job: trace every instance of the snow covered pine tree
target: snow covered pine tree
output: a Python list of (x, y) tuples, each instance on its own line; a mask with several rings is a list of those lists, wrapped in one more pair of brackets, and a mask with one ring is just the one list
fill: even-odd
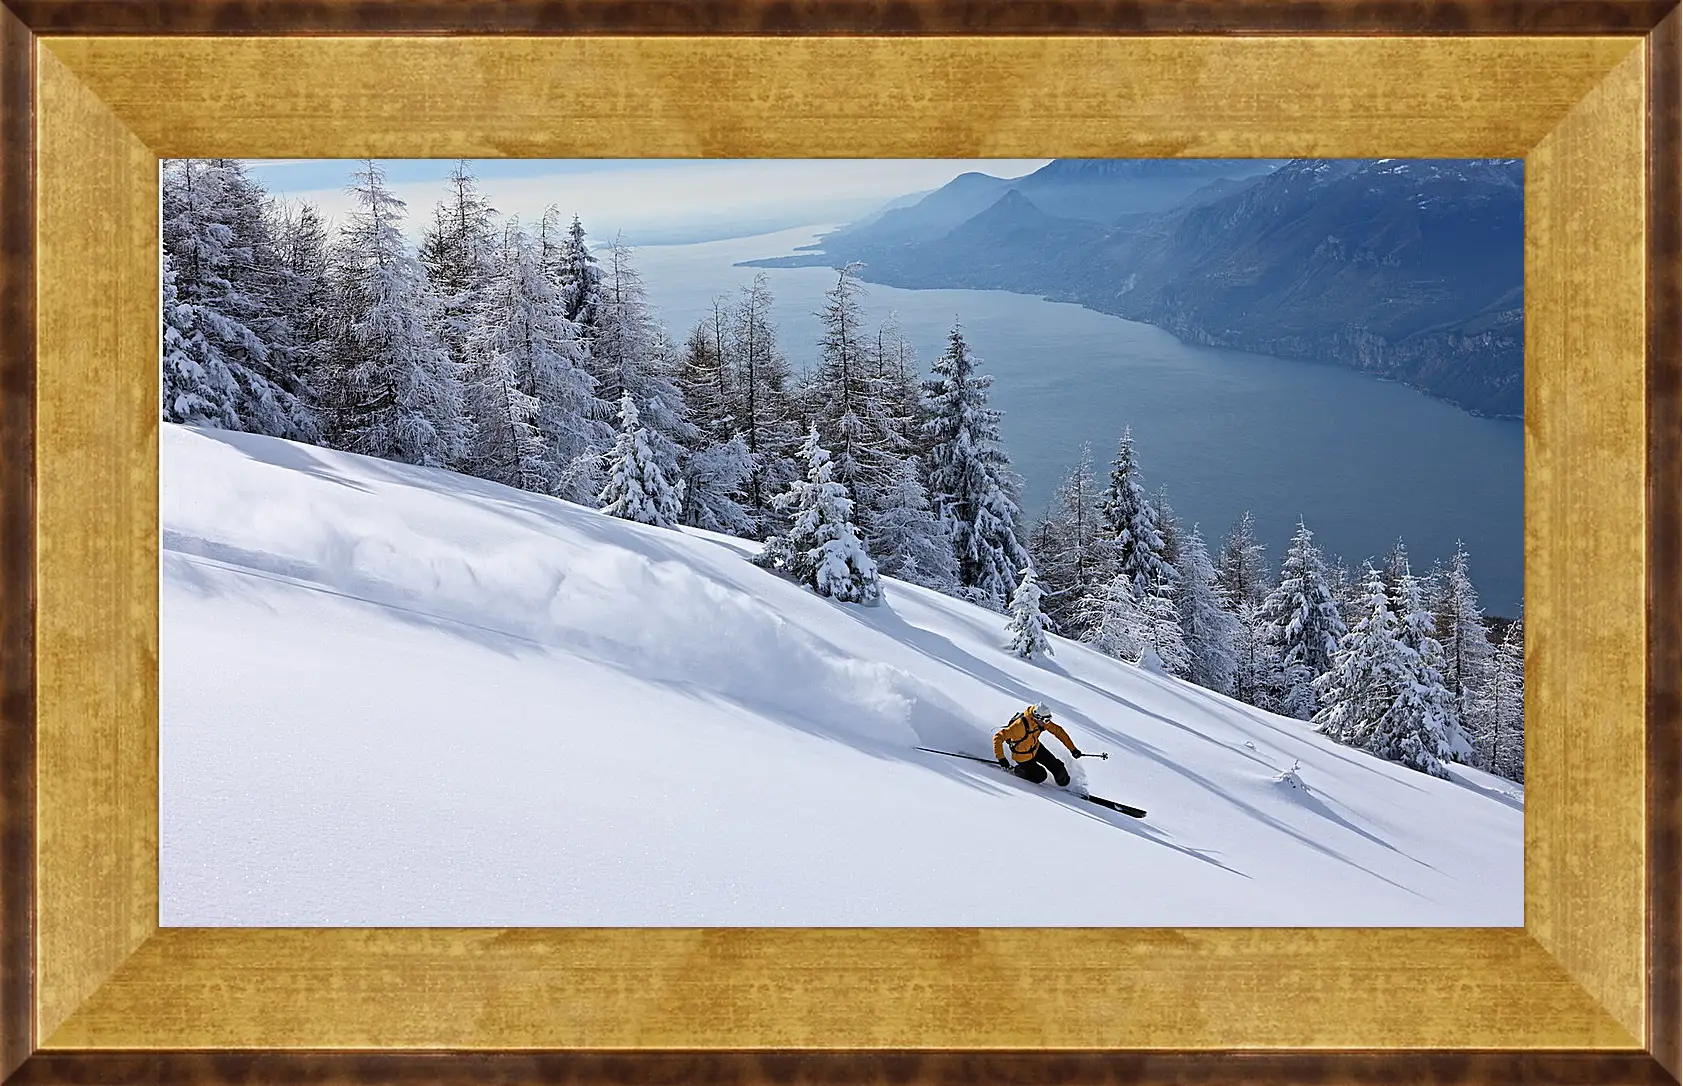
[(643, 424), (630, 392), (622, 393), (620, 414), (621, 424), (620, 433), (608, 458), (608, 483), (598, 496), (603, 512), (616, 517), (667, 528), (676, 527), (681, 504), (680, 485), (669, 481), (651, 447), (649, 431)]
[(1330, 592), (1320, 551), (1313, 545), (1313, 533), (1300, 521), (1284, 559), (1280, 581), (1264, 602), (1262, 610), (1263, 633), (1279, 670), (1270, 678), (1267, 708), (1289, 716), (1310, 720), (1318, 709), (1315, 681), (1329, 670), (1346, 628)]
[(1237, 649), (1242, 637), (1239, 620), (1225, 608), (1226, 601), (1201, 533), (1195, 525), (1190, 536), (1183, 540), (1180, 550), (1175, 603), (1181, 625), (1187, 656), (1186, 679), (1222, 694), (1232, 694), (1237, 665)]
[(212, 348), (198, 328), (198, 308), (181, 301), (176, 286), (177, 276), (167, 248), (161, 255), (161, 297), (163, 365), (163, 416), (166, 421), (215, 426), (224, 429), (238, 429), (238, 417), (235, 405), (239, 389), (222, 355)]
[(846, 602), (873, 604), (881, 597), (876, 566), (852, 522), (852, 504), (843, 485), (832, 479), (833, 465), (813, 426), (802, 449), (810, 466), (806, 479), (792, 482), (789, 490), (776, 498), (779, 506), (793, 511), (793, 522), (788, 533), (769, 540), (756, 561), (814, 589), (818, 594)]
[(1489, 723), (1487, 766), (1491, 771), (1512, 780), (1523, 782), (1525, 765), (1524, 748), (1525, 726), (1523, 702), (1525, 682), (1524, 659), (1524, 621), (1522, 612), (1508, 627), (1496, 651), (1487, 688)]
[(1366, 612), (1355, 628), (1343, 635), (1332, 668), (1315, 682), (1323, 707), (1314, 718), (1324, 735), (1434, 776), (1446, 777), (1450, 752), (1440, 698), (1435, 693), (1420, 653), (1409, 644), (1410, 635), (1396, 615), (1394, 601), (1381, 573), (1368, 566), (1364, 590)]
[(1490, 680), (1495, 650), (1486, 630), (1483, 614), (1468, 569), (1468, 552), (1458, 539), (1451, 565), (1442, 578), (1441, 591), (1436, 609), (1438, 630), (1443, 651), (1443, 678), (1454, 705), (1454, 723), (1460, 734), (1472, 746), (1474, 764), (1480, 764), (1478, 741), (1488, 730), (1485, 689)]
[(1264, 548), (1255, 538), (1255, 523), (1253, 514), (1247, 509), (1223, 542), (1221, 556), (1217, 566), (1219, 583), (1235, 606), (1245, 602), (1259, 604), (1265, 599), (1268, 589), (1268, 571)]
[(948, 348), (932, 366), (936, 377), (926, 384), (930, 417), (926, 425), (931, 444), (929, 489), (938, 514), (952, 526), (961, 596), (999, 612), (1013, 587), (1015, 572), (1033, 563), (1019, 539), (1018, 509), (1006, 482), (1010, 466), (999, 440), (999, 413), (987, 407), (987, 393), (993, 378), (979, 374), (959, 327), (950, 331)]
[(481, 193), (468, 161), (460, 160), (448, 178), (449, 195), (435, 206), (435, 220), (421, 240), (419, 257), (437, 294), (435, 320), (437, 335), (458, 367), (467, 365), (468, 342), (482, 323), (494, 323), (495, 317), (482, 311), (484, 293), (490, 282), (496, 257), (495, 210)]
[(882, 574), (945, 592), (952, 590), (956, 580), (957, 567), (950, 536), (930, 507), (915, 458), (903, 461), (892, 483), (883, 495), (883, 503), (869, 539), (870, 552), (877, 560)]
[(1166, 544), (1159, 526), (1157, 506), (1145, 495), (1133, 447), (1131, 429), (1125, 428), (1112, 468), (1110, 480), (1101, 507), (1106, 545), (1111, 549), (1114, 568), (1133, 584), (1136, 597), (1143, 598), (1153, 584), (1172, 586), (1176, 575), (1166, 556)]
[(881, 490), (889, 484), (893, 476), (898, 443), (890, 430), (889, 416), (869, 359), (861, 306), (863, 288), (857, 264), (848, 264), (839, 271), (836, 285), (826, 292), (824, 309), (819, 313), (822, 329), (817, 366), (812, 376), (811, 401), (817, 412), (816, 424), (827, 447), (833, 450), (834, 480), (844, 486), (854, 505), (854, 519), (868, 531)]
[(714, 298), (711, 319), (705, 317), (692, 330), (680, 352), (677, 380), (695, 433), (684, 461), (685, 502), (681, 518), (685, 524), (741, 537), (752, 536), (755, 526), (740, 499), (753, 469), (750, 452), (739, 428), (736, 410), (737, 392), (725, 342), (726, 311), (723, 298)]
[(306, 388), (296, 337), (282, 304), (291, 292), (291, 274), (275, 243), (265, 194), (247, 174), (242, 162), (229, 159), (190, 159), (167, 162), (161, 173), (162, 242), (174, 275), (174, 326), (191, 328), (163, 373), (163, 417), (168, 420), (306, 440), (315, 438), (315, 421), (304, 399)]
[(646, 289), (632, 259), (632, 251), (617, 240), (608, 250), (606, 267), (602, 271), (589, 324), (583, 324), (592, 372), (597, 382), (597, 394), (617, 403), (628, 390), (636, 400), (650, 449), (668, 480), (680, 479), (684, 448), (695, 440), (696, 429), (689, 419), (678, 380), (679, 361), (675, 347), (670, 349), (649, 306)]
[(470, 362), (469, 404), (478, 427), (473, 473), (485, 478), (576, 501), (587, 497), (579, 483), (596, 471), (580, 462), (597, 457), (610, 440), (611, 428), (603, 421), (576, 324), (565, 318), (558, 290), (542, 271), (540, 252), (532, 237), (512, 222), (505, 233), (500, 269), (483, 283), (476, 311), (483, 319), (471, 326), (464, 350)]
[(329, 430), (347, 451), (428, 467), (446, 467), (458, 461), (465, 429), (460, 371), (432, 329), (431, 310), (436, 303), (423, 266), (407, 249), (400, 224), (405, 205), (387, 186), (383, 169), (370, 159), (356, 175), (357, 184), (350, 190), (358, 207), (334, 252), (333, 275), (335, 309), (327, 346), (333, 358)]
[(1431, 610), (1425, 605), (1419, 579), (1413, 575), (1400, 540), (1396, 551), (1401, 568), (1390, 587), (1391, 608), (1397, 619), (1399, 639), (1412, 655), (1413, 672), (1416, 695), (1425, 707), (1422, 711), (1437, 720), (1439, 729), (1443, 732), (1449, 756), (1464, 760), (1471, 757), (1471, 747), (1458, 729), (1455, 699), (1443, 682), (1444, 658), (1441, 644), (1435, 639), (1434, 620)]
[(1331, 667), (1315, 682), (1322, 707), (1313, 718), (1321, 732), (1340, 742), (1360, 746), (1370, 724), (1381, 715), (1402, 680), (1397, 640), (1397, 625), (1381, 574), (1369, 564), (1362, 571), (1362, 613), (1356, 624), (1341, 636)]
[(1090, 444), (1082, 444), (1079, 462), (1060, 486), (1047, 513), (1033, 531), (1029, 547), (1046, 600), (1047, 613), (1059, 631), (1068, 635), (1078, 634), (1091, 597), (1109, 577), (1111, 550), (1103, 537), (1103, 520), (1099, 511), (1100, 495), (1093, 469)]
[(1158, 580), (1153, 583), (1139, 602), (1143, 625), (1142, 636), (1145, 643), (1140, 664), (1148, 670), (1184, 678), (1188, 673), (1190, 662), (1178, 612), (1173, 598), (1174, 584)]
[(1041, 610), (1041, 592), (1034, 570), (1032, 566), (1025, 568), (1009, 606), (1010, 620), (1006, 629), (1012, 634), (1011, 649), (1015, 656), (1030, 660), (1037, 654), (1054, 655), (1046, 634), (1046, 617)]

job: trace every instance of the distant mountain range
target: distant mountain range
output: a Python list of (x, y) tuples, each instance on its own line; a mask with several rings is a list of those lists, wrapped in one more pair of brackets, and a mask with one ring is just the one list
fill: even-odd
[(902, 201), (824, 237), (810, 252), (749, 263), (755, 266), (835, 266), (859, 260), (869, 280), (902, 287), (1000, 289), (1046, 296), (1161, 327), (1190, 342), (1351, 366), (1402, 382), (1479, 414), (1519, 417), (1523, 409), (1523, 163), (1506, 160), (1058, 160), (1020, 179), (968, 173), (913, 202)]

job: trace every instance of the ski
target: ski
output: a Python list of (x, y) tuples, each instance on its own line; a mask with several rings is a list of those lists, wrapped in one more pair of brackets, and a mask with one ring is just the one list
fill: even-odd
[[(1145, 810), (1089, 794), (1083, 795), (1075, 793), (1080, 798), (1106, 808), (1137, 818), (1143, 818), (1148, 814)], [(921, 747), (915, 748), (921, 751), (976, 761), (999, 768), (998, 763), (994, 760), (966, 754)]]
[(1130, 816), (1136, 818), (1145, 818), (1147, 811), (1090, 794), (1080, 797), (1088, 801)]

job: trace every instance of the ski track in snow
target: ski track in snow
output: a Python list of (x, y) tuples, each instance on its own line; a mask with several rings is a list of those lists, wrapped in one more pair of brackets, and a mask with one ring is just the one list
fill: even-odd
[[(1005, 617), (893, 580), (878, 607), (837, 605), (748, 564), (755, 544), (697, 530), (661, 531), (477, 480), (255, 436), (163, 425), (160, 918), (165, 925), (733, 926), (1516, 925), (1522, 923), (1522, 787), (1458, 766), (1455, 781), (1435, 780), (1324, 740), (1308, 727), (1055, 638), (1051, 660), (1020, 662), (1006, 651)], [(1072, 787), (1148, 809), (1139, 821), (986, 765), (917, 751), (924, 746), (989, 757), (992, 732), (1029, 701), (1046, 701), (1080, 746), (1110, 759), (1070, 759)]]

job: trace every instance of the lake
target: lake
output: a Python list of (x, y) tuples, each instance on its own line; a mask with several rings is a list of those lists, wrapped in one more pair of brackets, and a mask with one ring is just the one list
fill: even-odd
[[(872, 326), (895, 312), (924, 369), (943, 350), (951, 324), (959, 320), (983, 372), (993, 375), (992, 406), (1001, 411), (1003, 444), (1024, 481), (1024, 513), (1038, 517), (1088, 442), (1102, 481), (1124, 426), (1131, 427), (1147, 488), (1165, 486), (1182, 527), (1200, 526), (1213, 551), (1243, 511), (1250, 510), (1275, 567), (1300, 516), (1328, 556), (1341, 555), (1353, 568), (1366, 558), (1382, 559), (1400, 535), (1418, 572), (1451, 555), (1457, 538), (1465, 542), (1482, 603), (1493, 614), (1513, 615), (1522, 599), (1523, 429), (1520, 420), (1479, 418), (1401, 385), (1345, 368), (1186, 344), (1157, 328), (1057, 302), (1002, 291), (907, 290), (867, 283), (863, 308)], [(679, 343), (721, 292), (735, 297), (759, 269), (732, 266), (740, 261), (787, 254), (828, 228), (810, 228), (692, 245), (640, 247), (634, 255), (660, 319)], [(797, 373), (815, 363), (823, 293), (835, 283), (836, 272), (821, 268), (767, 269), (780, 345)]]

